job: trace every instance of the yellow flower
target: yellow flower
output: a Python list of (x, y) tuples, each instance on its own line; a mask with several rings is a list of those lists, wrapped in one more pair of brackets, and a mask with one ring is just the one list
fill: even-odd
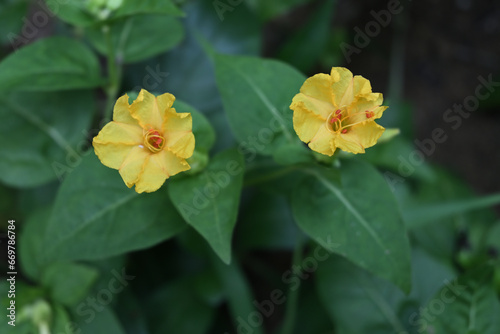
[(337, 148), (352, 153), (364, 153), (366, 148), (374, 146), (385, 129), (373, 120), (380, 118), (387, 107), (381, 105), (383, 101), (382, 93), (372, 93), (372, 89), (369, 81), (361, 76), (354, 76), (347, 68), (333, 67), (330, 75), (321, 73), (308, 78), (300, 89), (300, 93), (295, 96), (290, 107), (294, 112), (293, 119), (294, 128), (300, 139), (304, 142), (313, 150), (328, 156), (332, 156)]
[(177, 113), (172, 106), (175, 100), (174, 96), (167, 93), (156, 97), (145, 90), (141, 90), (136, 100), (130, 106), (126, 94), (118, 99), (115, 105), (113, 113), (113, 121), (105, 125), (99, 133), (93, 140), (93, 144), (96, 154), (104, 165), (118, 170), (126, 185), (130, 188), (135, 184), (135, 190), (139, 193), (156, 191), (162, 186), (166, 179), (180, 172), (191, 169), (186, 159), (192, 156), (195, 144), (195, 140), (192, 131), (192, 119), (190, 113)]

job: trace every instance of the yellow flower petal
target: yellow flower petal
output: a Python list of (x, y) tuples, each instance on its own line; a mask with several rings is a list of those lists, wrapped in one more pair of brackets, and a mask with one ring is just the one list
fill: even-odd
[(143, 170), (137, 181), (135, 190), (139, 193), (146, 192), (152, 192), (158, 190), (163, 184), (168, 177), (190, 169), (189, 164), (184, 159), (177, 157), (174, 153), (167, 150), (164, 150), (158, 153), (150, 155), (148, 159), (144, 162)]
[[(166, 97), (162, 98), (160, 104), (154, 95), (143, 89), (142, 89), (139, 94), (136, 100), (130, 106), (130, 111), (131, 115), (135, 118), (144, 129), (152, 128), (158, 130), (162, 128), (164, 116), (166, 111), (165, 106), (169, 104), (167, 101), (169, 97), (165, 98)], [(171, 98), (175, 99), (172, 95)]]
[(108, 167), (118, 169), (133, 147), (142, 144), (142, 128), (137, 125), (133, 125), (125, 123), (111, 122), (104, 126), (104, 127), (93, 140), (93, 144), (95, 152), (98, 157), (103, 164)]
[(132, 117), (130, 113), (129, 104), (128, 102), (129, 98), (127, 94), (125, 94), (119, 98), (115, 104), (113, 112), (113, 120), (116, 122), (124, 123), (139, 126), (137, 120)]
[(336, 149), (334, 141), (334, 134), (329, 131), (325, 124), (319, 128), (316, 134), (311, 140), (308, 145), (311, 149), (315, 151), (329, 156), (333, 155)]
[(341, 134), (335, 137), (335, 145), (344, 151), (350, 152), (355, 154), (360, 153), (364, 153), (366, 148), (368, 148), (376, 144), (377, 141), (386, 129), (372, 121), (361, 124), (351, 127), (348, 132), (344, 134)]
[(380, 118), (383, 112), (388, 107), (379, 108), (383, 101), (383, 96), (379, 93), (371, 93), (370, 95), (362, 96), (358, 97), (351, 105), (349, 109), (349, 123), (356, 123), (361, 122), (367, 120), (366, 112), (372, 112), (374, 113), (372, 117), (369, 117), (370, 120)]
[(195, 146), (195, 139), (192, 130), (192, 117), (190, 113), (177, 113), (175, 109), (171, 108), (166, 112), (163, 127), (163, 131), (166, 135), (166, 141), (165, 145), (174, 153), (179, 157), (187, 159), (192, 156)]
[(290, 108), (294, 110), (293, 119), (294, 130), (302, 141), (306, 143), (309, 143), (319, 130), (324, 125), (326, 121), (320, 116), (306, 108), (304, 102), (300, 101), (293, 102)]
[(143, 170), (143, 167), (146, 161), (152, 153), (149, 149), (141, 146), (134, 146), (118, 169), (119, 172), (127, 187), (131, 188), (138, 180)]
[(336, 109), (340, 109), (347, 106), (352, 102), (353, 98), (353, 77), (352, 73), (348, 69), (340, 67), (334, 67), (331, 71), (331, 76), (333, 81), (332, 88), (334, 97), (333, 102)]

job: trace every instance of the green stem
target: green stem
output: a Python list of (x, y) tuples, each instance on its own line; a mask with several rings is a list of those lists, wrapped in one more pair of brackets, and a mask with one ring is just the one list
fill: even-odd
[[(300, 277), (299, 279), (299, 285), (288, 291), (287, 300), (287, 305), (284, 318), (281, 334), (293, 334), (294, 324), (297, 312), (298, 302), (300, 283)], [(293, 267), (300, 267), (301, 265), (303, 253), (303, 242), (300, 240), (298, 240), (293, 255)]]
[(119, 89), (121, 77), (121, 64), (117, 63), (117, 58), (113, 44), (110, 27), (106, 24), (102, 29), (105, 38), (107, 49), (107, 56), (108, 78), (109, 80), (107, 90), (106, 89), (107, 99), (104, 114), (104, 118), (106, 122), (111, 121), (113, 108)]

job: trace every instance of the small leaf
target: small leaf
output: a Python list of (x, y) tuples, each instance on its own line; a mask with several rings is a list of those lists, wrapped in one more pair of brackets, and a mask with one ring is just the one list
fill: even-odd
[(140, 14), (161, 14), (181, 16), (183, 12), (173, 4), (171, 0), (143, 0), (139, 2), (132, 0), (123, 0), (118, 9), (102, 7), (92, 7), (90, 2), (78, 0), (66, 0), (64, 1), (47, 1), (47, 5), (52, 12), (65, 22), (80, 27), (87, 27), (105, 23), (118, 18)]
[[(400, 214), (397, 203), (387, 184), (381, 175), (372, 166), (356, 161), (343, 161), (341, 169), (341, 184), (336, 183), (333, 177), (326, 177), (323, 172), (315, 171), (313, 175), (304, 179), (296, 188), (292, 196), (292, 208), (294, 216), (300, 228), (312, 238), (332, 251), (346, 257), (357, 265), (393, 282), (405, 292), (410, 292), (410, 250), (408, 238)], [(334, 243), (335, 247), (331, 248), (330, 243)]]
[[(131, 63), (140, 61), (154, 56), (171, 49), (179, 43), (184, 38), (184, 30), (182, 25), (176, 18), (166, 15), (148, 14), (150, 15), (139, 15), (112, 22), (110, 25), (110, 31), (113, 44), (117, 53), (116, 57), (126, 63)], [(101, 54), (106, 55), (108, 51), (105, 38), (101, 27), (97, 27), (87, 30), (87, 36), (92, 44)], [(154, 82), (155, 78), (150, 74), (146, 82)]]
[[(458, 278), (458, 279), (445, 285), (428, 304), (424, 309), (431, 313), (429, 318), (425, 313), (420, 319), (421, 327), (418, 331), (429, 334), (434, 333), (471, 334), (473, 333), (490, 334), (495, 334), (500, 332), (500, 303), (492, 284), (493, 278), (493, 272), (491, 267), (483, 267), (475, 270)], [(439, 315), (434, 314), (439, 310)]]
[(272, 154), (277, 148), (286, 143), (294, 143), (297, 139), (292, 123), (292, 112), (289, 108), (293, 97), (298, 93), (301, 86), (305, 80), (304, 76), (292, 67), (278, 61), (251, 57), (216, 55), (215, 60), (217, 85), (222, 97), (224, 108), (235, 137), (244, 145), (251, 147), (260, 154)]
[(174, 204), (185, 220), (199, 232), (207, 241), (213, 249), (225, 263), (229, 263), (231, 258), (231, 240), (237, 216), (240, 196), (243, 182), (244, 164), (242, 156), (235, 150), (227, 150), (215, 156), (204, 171), (192, 176), (172, 179), (168, 188), (170, 197)]
[(100, 67), (96, 56), (82, 43), (76, 40), (65, 37), (51, 37), (42, 39), (24, 47), (6, 57), (0, 64), (0, 91), (51, 91), (99, 87), (105, 82), (100, 75)]
[(160, 190), (154, 193), (139, 195), (133, 190), (126, 187), (118, 172), (102, 165), (93, 152), (83, 158), (82, 162), (65, 180), (59, 190), (50, 220), (48, 224), (44, 242), (46, 259), (51, 260), (101, 259), (138, 249), (146, 248), (172, 237), (182, 230), (186, 226), (168, 199), (165, 193)]
[(51, 298), (57, 302), (69, 307), (76, 305), (79, 302), (86, 296), (98, 276), (98, 271), (88, 266), (79, 264), (69, 263), (51, 263), (44, 271), (42, 278), (42, 283), (49, 291)]

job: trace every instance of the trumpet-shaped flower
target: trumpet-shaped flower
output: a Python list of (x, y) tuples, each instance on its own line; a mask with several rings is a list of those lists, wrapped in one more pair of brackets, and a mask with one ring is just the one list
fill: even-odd
[(388, 107), (382, 106), (383, 98), (382, 93), (372, 93), (371, 83), (361, 76), (355, 76), (347, 69), (339, 67), (333, 67), (330, 74), (316, 74), (305, 81), (298, 94), (294, 96), (290, 109), (294, 110), (293, 119), (294, 128), (300, 139), (304, 142), (313, 150), (332, 157), (337, 148), (352, 153), (364, 153), (365, 149), (374, 145), (385, 129), (375, 122)]
[(141, 90), (136, 100), (129, 106), (127, 94), (117, 100), (113, 113), (113, 120), (104, 126), (97, 136), (93, 140), (93, 144), (96, 155), (105, 166), (118, 170), (126, 185), (130, 188), (135, 185), (135, 190), (139, 193), (156, 191), (161, 187), (167, 178), (176, 174), (191, 169), (186, 159), (192, 156), (195, 144), (195, 140), (192, 131), (192, 119), (190, 113), (177, 113), (172, 106), (175, 100), (174, 96), (167, 93), (156, 97), (145, 90)]

